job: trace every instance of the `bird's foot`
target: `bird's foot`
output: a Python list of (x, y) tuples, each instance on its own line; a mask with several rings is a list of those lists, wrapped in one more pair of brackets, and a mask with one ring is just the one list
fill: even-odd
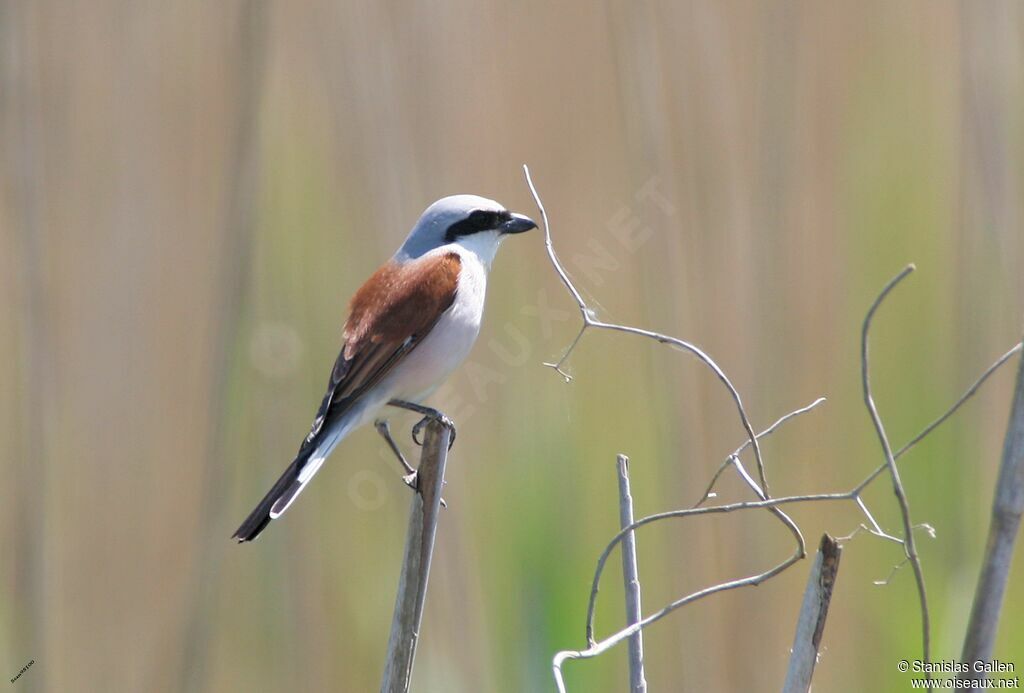
[(415, 425), (412, 430), (412, 436), (415, 443), (421, 447), (423, 443), (420, 439), (420, 433), (422, 429), (429, 421), (434, 420), (449, 430), (450, 434), (448, 448), (450, 450), (456, 438), (456, 428), (453, 421), (443, 413), (436, 409), (400, 399), (393, 399), (389, 401), (389, 405), (423, 414), (424, 418)]
[[(418, 483), (418, 471), (412, 471), (411, 473), (407, 474), (402, 477), (403, 482), (411, 489), (415, 492), (419, 492)], [(447, 508), (447, 503), (443, 497), (440, 500), (441, 507)]]
[(442, 426), (448, 429), (450, 433), (448, 445), (448, 450), (450, 450), (454, 443), (456, 438), (456, 428), (452, 420), (441, 412), (435, 412), (436, 415), (432, 414), (427, 414), (417, 423), (412, 427), (412, 436), (413, 440), (418, 446), (422, 446), (423, 442), (420, 438), (420, 434), (423, 428), (431, 421), (436, 421)]

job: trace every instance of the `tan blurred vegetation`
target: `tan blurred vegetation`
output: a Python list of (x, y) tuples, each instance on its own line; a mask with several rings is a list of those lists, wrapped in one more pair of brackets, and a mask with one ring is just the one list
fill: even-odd
[[(347, 297), (398, 244), (423, 207), (441, 195), (472, 191), (533, 214), (519, 164), (529, 162), (552, 217), (557, 244), (578, 281), (607, 316), (682, 336), (706, 348), (732, 377), (759, 427), (823, 394), (829, 403), (764, 443), (776, 493), (845, 490), (881, 460), (859, 397), (856, 362), (858, 321), (880, 285), (909, 260), (920, 269), (885, 307), (874, 329), (875, 394), (895, 444), (902, 444), (1020, 336), (1024, 314), (1024, 5), (1014, 2), (355, 3), (71, 3), (0, 1), (0, 449), (0, 665), (11, 676), (35, 660), (16, 685), (20, 691), (366, 691), (378, 687), (409, 497), (371, 429), (348, 439), (295, 508), (254, 545), (234, 546), (229, 534), (289, 459), (308, 426), (337, 348)], [(507, 243), (492, 275), (488, 314), (476, 352), (439, 401), (459, 422), (415, 678), (419, 691), (550, 691), (549, 659), (556, 649), (582, 645), (584, 608), (594, 559), (616, 527), (614, 453), (629, 453), (639, 515), (692, 503), (721, 459), (744, 438), (725, 392), (698, 363), (681, 354), (608, 334), (590, 334), (571, 361), (571, 385), (539, 364), (558, 356), (577, 327), (536, 234)], [(932, 600), (936, 658), (956, 657), (968, 613), (1009, 399), (1009, 376), (1003, 372), (952, 422), (906, 458), (904, 478), (916, 520), (933, 523), (939, 536), (920, 545)], [(685, 609), (647, 632), (647, 675), (653, 690), (736, 691), (779, 688), (805, 577), (804, 564), (757, 589), (726, 594)], [(920, 651), (911, 573), (875, 588), (899, 557), (899, 547), (858, 538), (846, 550), (815, 681), (825, 691), (906, 690), (895, 663)], [(646, 608), (702, 585), (766, 566), (788, 552), (788, 537), (763, 514), (654, 526), (638, 536)], [(1018, 555), (996, 655), (1024, 666), (1024, 564)], [(566, 668), (573, 691), (625, 690), (625, 649)], [(817, 506), (793, 510), (808, 536), (850, 530), (859, 519), (847, 506)], [(619, 591), (609, 582), (597, 626), (605, 634), (623, 621)], [(869, 498), (884, 525), (898, 528), (896, 507), (884, 482)], [(639, 193), (652, 184), (671, 209)]]

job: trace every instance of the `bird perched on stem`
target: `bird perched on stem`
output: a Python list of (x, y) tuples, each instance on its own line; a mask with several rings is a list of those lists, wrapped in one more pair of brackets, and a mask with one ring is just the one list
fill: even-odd
[(308, 435), (304, 439), (294, 460), (233, 535), (240, 542), (250, 541), (287, 510), (340, 441), (358, 427), (372, 420), (404, 467), (406, 483), (415, 488), (415, 473), (394, 441), (382, 413), (388, 405), (418, 412), (425, 416), (413, 429), (413, 439), (428, 419), (435, 418), (455, 430), (445, 415), (421, 404), (467, 356), (478, 335), (484, 306), (487, 272), (504, 237), (537, 228), (529, 217), (510, 212), (497, 202), (470, 194), (444, 197), (427, 208), (395, 255), (372, 274), (351, 299), (349, 316), (343, 328), (343, 346), (331, 373), (327, 390)]

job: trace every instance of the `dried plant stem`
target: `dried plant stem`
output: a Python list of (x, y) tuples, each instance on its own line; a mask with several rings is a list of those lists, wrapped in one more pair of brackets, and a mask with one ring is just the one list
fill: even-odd
[(821, 539), (820, 546), (811, 569), (797, 624), (797, 628), (786, 678), (782, 693), (806, 693), (810, 687), (826, 620), (841, 555), (841, 546), (826, 533)]
[[(894, 453), (872, 395), (868, 355), (868, 337), (873, 316), (891, 290), (915, 268), (911, 264), (886, 284), (867, 312), (861, 331), (861, 373), (864, 401), (882, 448), (884, 461), (850, 491), (770, 497), (766, 471), (758, 439), (771, 433), (784, 423), (824, 402), (823, 398), (784, 416), (760, 434), (755, 433), (737, 390), (719, 366), (704, 352), (688, 342), (666, 335), (626, 325), (604, 322), (598, 319), (569, 278), (553, 247), (548, 216), (527, 167), (523, 166), (527, 183), (541, 214), (548, 257), (560, 279), (578, 306), (582, 320), (581, 327), (559, 360), (548, 365), (568, 380), (572, 379), (562, 368), (589, 328), (604, 329), (652, 339), (692, 354), (713, 371), (728, 391), (736, 407), (748, 439), (719, 466), (701, 498), (693, 507), (653, 514), (623, 526), (600, 554), (593, 578), (585, 625), (586, 649), (561, 651), (554, 656), (553, 669), (558, 690), (565, 691), (561, 668), (566, 660), (595, 657), (685, 604), (722, 591), (756, 585), (780, 573), (805, 556), (805, 544), (799, 527), (780, 509), (782, 505), (801, 502), (850, 501), (855, 503), (867, 522), (836, 543), (849, 540), (861, 531), (902, 546), (906, 557), (893, 571), (908, 562), (913, 568), (921, 608), (923, 659), (930, 662), (930, 614), (923, 573), (913, 532), (922, 528), (934, 536), (934, 530), (926, 524), (913, 525), (909, 505), (896, 461), (952, 416), (998, 368), (1024, 349), (1020, 342), (1001, 356), (943, 413)], [(701, 589), (670, 603), (657, 611), (598, 642), (594, 636), (594, 619), (601, 576), (609, 556), (618, 544), (632, 536), (640, 526), (668, 519), (733, 512), (751, 509), (767, 509), (792, 533), (797, 547), (791, 556), (764, 572)], [(884, 472), (888, 472), (901, 513), (903, 536), (895, 536), (882, 529), (862, 497), (863, 490)], [(703, 503), (713, 497), (714, 486), (724, 471), (731, 466), (758, 500), (707, 506)], [(744, 468), (740, 456), (747, 447), (752, 448), (757, 467), (758, 482)], [(1003, 505), (1012, 509), (1017, 500), (1024, 506), (1024, 490)]]
[[(597, 643), (593, 638), (593, 622), (596, 606), (597, 588), (609, 555), (626, 535), (647, 524), (669, 519), (703, 515), (710, 515), (808, 502), (851, 501), (856, 503), (872, 526), (861, 525), (847, 540), (863, 529), (880, 538), (902, 544), (903, 540), (887, 534), (881, 530), (861, 498), (862, 484), (844, 492), (804, 494), (667, 511), (640, 518), (621, 530), (609, 542), (598, 559), (593, 580), (586, 627), (588, 650), (558, 652), (555, 658), (555, 681), (562, 687), (561, 665), (568, 659), (584, 659), (597, 656), (636, 632), (635, 626), (630, 626)], [(662, 618), (681, 606), (714, 593), (746, 586), (754, 586), (791, 566), (801, 556), (792, 556), (768, 571), (718, 585), (693, 593), (668, 605), (640, 622), (641, 628)], [(937, 422), (928, 427), (933, 431), (939, 423), (943, 422), (966, 401), (980, 383), (976, 384), (957, 400)], [(732, 462), (749, 487), (757, 491), (756, 485), (746, 473), (737, 457), (732, 457)], [(922, 438), (918, 436), (900, 450), (900, 456), (909, 451)], [(1006, 359), (1005, 354), (994, 366), (1002, 365)], [(1022, 350), (1019, 343), (1009, 354)], [(798, 412), (793, 412), (782, 419), (789, 420)], [(992, 372), (991, 366), (984, 377)]]
[[(1024, 511), (1024, 361), (1018, 368), (1015, 392), (1004, 443), (1001, 465), (997, 481), (987, 543), (967, 629), (961, 660), (966, 663), (991, 660), (994, 648), (1001, 608), (1011, 566), (1014, 545)], [(977, 680), (985, 677), (984, 672), (977, 672), (969, 665), (969, 671), (960, 673), (960, 678)]]
[[(871, 323), (875, 313), (889, 292), (903, 279), (915, 270), (912, 263), (906, 267), (886, 285), (869, 309), (863, 324), (861, 336), (861, 369), (863, 397), (884, 454), (893, 485), (893, 490), (900, 508), (903, 527), (903, 544), (906, 556), (914, 573), (921, 611), (923, 660), (926, 664), (930, 662), (930, 613), (922, 566), (917, 552), (910, 512), (909, 505), (892, 449), (872, 395), (869, 369), (868, 348), (868, 339)], [(931, 679), (930, 672), (925, 671), (929, 690), (931, 690)]]
[[(720, 466), (713, 476), (700, 500), (692, 507), (698, 507), (711, 497), (714, 487), (721, 475), (739, 456), (751, 444), (746, 440), (742, 445), (735, 450)], [(770, 435), (779, 427), (791, 419), (808, 412), (814, 409), (825, 402), (826, 398), (820, 397), (805, 407), (793, 411), (783, 416), (766, 429), (757, 435), (758, 440)]]
[(451, 429), (432, 418), (426, 426), (424, 442), (417, 474), (417, 490), (413, 497), (405, 548), (381, 689), (382, 693), (405, 693), (409, 688), (425, 599), (438, 518)]
[[(746, 432), (756, 460), (760, 482), (759, 486), (747, 478), (747, 482), (762, 501), (769, 499), (767, 477), (758, 440), (737, 389), (713, 359), (693, 344), (671, 336), (626, 325), (604, 322), (597, 319), (593, 310), (586, 304), (577, 288), (573, 284), (554, 251), (547, 212), (532, 180), (528, 167), (523, 165), (524, 172), (528, 186), (541, 214), (544, 230), (545, 244), (549, 258), (558, 275), (577, 303), (583, 323), (579, 332), (557, 363), (547, 364), (568, 380), (569, 376), (561, 368), (588, 328), (610, 330), (647, 338), (692, 354), (713, 371), (728, 391), (735, 404), (742, 426)], [(797, 546), (794, 557), (783, 563), (787, 567), (806, 555), (805, 542), (798, 526), (782, 511), (773, 505), (763, 506), (782, 523), (792, 534)], [(587, 640), (591, 647), (596, 644), (593, 635), (593, 611), (598, 587), (596, 578), (592, 589), (591, 602), (586, 629)], [(668, 613), (682, 603), (663, 612)]]
[(571, 659), (588, 659), (598, 656), (612, 647), (679, 608), (693, 602), (716, 593), (748, 586), (756, 586), (782, 572), (801, 559), (802, 555), (794, 554), (781, 563), (761, 573), (722, 583), (694, 592), (671, 603), (654, 613), (599, 642), (593, 644), (585, 650), (568, 650), (557, 653), (553, 661), (553, 669), (558, 689), (561, 693), (566, 691), (561, 668), (565, 661)]
[[(1024, 342), (1019, 342), (1001, 356), (982, 373), (979, 377), (944, 413), (929, 424), (916, 436), (894, 453), (894, 458), (897, 460), (955, 413), (965, 402), (973, 396), (984, 382), (1000, 367), (1013, 356), (1021, 352), (1024, 347)], [(858, 485), (857, 490), (861, 490), (867, 486), (880, 474), (888, 468), (887, 462), (879, 466)]]
[[(642, 617), (641, 594), (634, 532), (629, 532), (624, 538), (622, 548), (622, 559), (626, 609), (626, 626), (639, 622)], [(617, 458), (620, 527), (627, 527), (634, 522), (633, 504), (630, 486), (628, 457), (620, 454)], [(643, 665), (643, 635), (640, 630), (629, 637), (629, 654), (630, 688), (631, 693), (646, 693), (647, 689)]]
[(736, 406), (743, 427), (753, 448), (760, 479), (760, 485), (766, 495), (769, 491), (761, 451), (755, 433), (737, 390), (730, 380), (714, 360), (695, 345), (680, 339), (659, 333), (626, 325), (607, 323), (597, 319), (594, 311), (587, 305), (579, 291), (573, 284), (553, 248), (548, 217), (542, 201), (533, 183), (528, 167), (523, 165), (524, 173), (533, 198), (541, 213), (544, 229), (545, 245), (549, 259), (563, 284), (571, 294), (578, 305), (583, 323), (578, 334), (557, 362), (544, 364), (554, 369), (567, 379), (572, 379), (562, 368), (588, 328), (615, 331), (645, 337), (684, 351), (691, 353), (712, 370), (727, 389)]

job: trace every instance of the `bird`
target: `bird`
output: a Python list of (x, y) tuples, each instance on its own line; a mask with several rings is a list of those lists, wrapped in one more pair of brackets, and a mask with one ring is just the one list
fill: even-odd
[(302, 441), (293, 461), (231, 537), (240, 543), (251, 541), (289, 508), (338, 444), (351, 433), (371, 420), (404, 467), (406, 483), (415, 487), (415, 474), (391, 436), (384, 410), (389, 406), (412, 410), (425, 416), (413, 429), (413, 437), (431, 417), (451, 427), (454, 441), (454, 426), (441, 412), (422, 404), (466, 358), (479, 333), (485, 301), (487, 275), (503, 239), (538, 227), (528, 216), (511, 212), (493, 199), (463, 194), (440, 198), (424, 211), (396, 253), (370, 276), (353, 296), (342, 332), (342, 347), (332, 369), (327, 388), (308, 434)]

